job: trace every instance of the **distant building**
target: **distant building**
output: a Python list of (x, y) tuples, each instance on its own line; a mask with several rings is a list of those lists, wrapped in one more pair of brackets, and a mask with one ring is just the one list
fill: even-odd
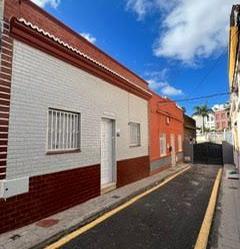
[(185, 113), (184, 115), (184, 141), (192, 143), (196, 141), (196, 121), (192, 118), (188, 116)]
[[(205, 131), (207, 132), (211, 132), (215, 131), (220, 132), (225, 130), (230, 129), (230, 105), (229, 103), (226, 103), (222, 104), (218, 104), (214, 105), (211, 109), (211, 112), (209, 112), (208, 116), (204, 117), (204, 123)], [(199, 135), (203, 133), (203, 117), (199, 115), (194, 114), (192, 117), (196, 122), (197, 132)]]
[(230, 128), (230, 106), (227, 102), (227, 104), (217, 105), (216, 104), (213, 108), (215, 115), (215, 125), (216, 131), (223, 131)]
[[(215, 117), (214, 112), (211, 112), (207, 115), (209, 116), (204, 117), (204, 126), (206, 130), (213, 131), (215, 130)], [(197, 133), (198, 134), (203, 133), (203, 117), (199, 115), (196, 115), (196, 114), (191, 117), (196, 121)]]

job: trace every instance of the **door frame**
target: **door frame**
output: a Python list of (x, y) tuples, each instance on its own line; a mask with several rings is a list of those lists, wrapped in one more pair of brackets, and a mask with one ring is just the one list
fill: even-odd
[(170, 139), (171, 149), (172, 147), (171, 152), (171, 166), (174, 167), (176, 166), (176, 147), (175, 134), (171, 133), (173, 134), (170, 134)]
[[(106, 120), (110, 120), (112, 123), (112, 181), (113, 182), (109, 183), (110, 187), (113, 185), (116, 185), (117, 179), (117, 170), (116, 153), (116, 122), (115, 118), (106, 116), (102, 116), (101, 119), (101, 123), (104, 119)], [(101, 138), (102, 140), (101, 134), (102, 136), (102, 130), (100, 130), (100, 185), (101, 189), (104, 188), (104, 185), (101, 185), (101, 166), (102, 168), (101, 161), (102, 157), (101, 159), (102, 154), (101, 151), (102, 147), (101, 145), (102, 143)], [(107, 187), (106, 185), (105, 187)], [(101, 124), (102, 126), (102, 123)]]

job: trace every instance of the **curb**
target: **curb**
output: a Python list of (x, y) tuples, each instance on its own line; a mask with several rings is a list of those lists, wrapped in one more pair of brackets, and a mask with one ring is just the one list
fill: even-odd
[(216, 178), (214, 184), (211, 194), (206, 212), (201, 227), (194, 249), (206, 249), (208, 245), (208, 240), (212, 224), (218, 197), (222, 176), (223, 168), (219, 169), (219, 170)]
[(45, 240), (29, 248), (30, 249), (42, 249), (58, 240), (67, 235), (95, 220), (106, 213), (116, 208), (125, 203), (134, 197), (151, 189), (165, 181), (168, 178), (182, 171), (186, 170), (189, 166), (189, 164), (185, 165), (187, 166), (182, 167), (182, 168), (170, 173), (166, 176), (159, 180), (157, 180), (147, 186), (137, 190), (126, 197), (105, 208), (100, 211), (93, 212), (92, 214), (89, 214), (89, 216), (85, 218), (79, 223), (68, 228), (66, 228), (52, 236)]

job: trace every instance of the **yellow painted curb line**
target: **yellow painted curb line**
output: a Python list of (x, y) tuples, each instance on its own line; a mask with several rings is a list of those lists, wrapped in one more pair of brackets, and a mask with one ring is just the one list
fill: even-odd
[(134, 197), (125, 203), (114, 209), (104, 214), (100, 217), (86, 225), (67, 235), (56, 242), (46, 247), (45, 249), (55, 249), (59, 248), (70, 241), (77, 237), (83, 233), (91, 229), (105, 220), (109, 218), (124, 209), (131, 205), (138, 200), (149, 194), (154, 191), (166, 184), (178, 176), (191, 168), (189, 165), (188, 167), (173, 175), (164, 180), (163, 182), (152, 188)]
[(217, 199), (219, 188), (221, 181), (222, 173), (222, 169), (219, 169), (217, 176), (215, 180), (211, 195), (208, 205), (203, 222), (201, 226), (200, 232), (199, 232), (196, 244), (195, 245), (194, 249), (207, 249), (208, 239), (210, 232), (211, 226), (215, 210)]

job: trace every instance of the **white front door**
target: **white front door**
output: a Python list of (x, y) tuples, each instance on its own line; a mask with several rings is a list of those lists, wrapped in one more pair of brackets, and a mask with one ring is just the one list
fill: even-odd
[(171, 134), (171, 149), (172, 147), (171, 151), (171, 155), (172, 167), (176, 166), (176, 159), (175, 144), (175, 135), (173, 134)]
[(114, 182), (114, 154), (115, 153), (114, 148), (115, 150), (114, 141), (114, 121), (110, 119), (104, 118), (102, 119), (101, 128), (101, 186), (109, 184)]

